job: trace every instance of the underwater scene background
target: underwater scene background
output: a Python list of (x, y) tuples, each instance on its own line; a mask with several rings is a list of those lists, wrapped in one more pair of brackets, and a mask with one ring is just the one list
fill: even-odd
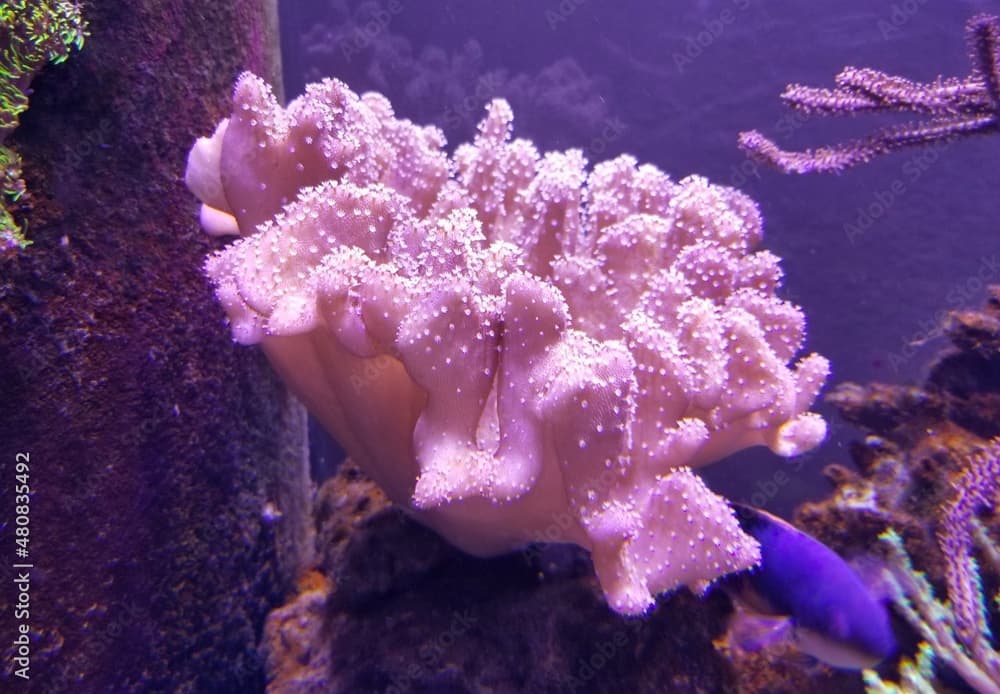
[[(985, 0), (812, 3), (750, 0), (648, 1), (167, 0), (11, 1), (0, 4), (0, 592), (0, 678), (11, 691), (450, 692), (1000, 692), (998, 504), (1000, 497), (1000, 177), (1000, 3)], [(807, 169), (870, 148), (836, 172), (783, 173), (750, 130), (793, 152), (844, 146), (795, 160)]]
[[(779, 97), (788, 83), (828, 87), (844, 65), (867, 66), (919, 81), (967, 74), (970, 68), (965, 40), (954, 31), (976, 12), (997, 11), (991, 2), (853, 4), (819, 7), (801, 3), (703, 2), (664, 7), (654, 3), (513, 3), (502, 7), (455, 4), (307, 3), (283, 10), (283, 53), (286, 93), (293, 98), (310, 82), (332, 74), (358, 91), (373, 90), (388, 95), (400, 117), (443, 128), (450, 144), (469, 140), (488, 100), (501, 95), (512, 103), (515, 135), (533, 140), (542, 151), (581, 147), (592, 163), (628, 152), (679, 179), (694, 172), (745, 191), (762, 206), (766, 246), (784, 259), (785, 297), (806, 308), (810, 348), (832, 359), (832, 382), (883, 380), (912, 383), (926, 373), (928, 361), (941, 346), (940, 317), (948, 310), (975, 304), (997, 272), (988, 222), (1000, 200), (990, 193), (990, 171), (1000, 145), (992, 138), (961, 139), (942, 148), (919, 149), (880, 159), (841, 175), (785, 176), (749, 159), (734, 144), (740, 131), (759, 129), (788, 150), (829, 145), (913, 118), (896, 114), (811, 119), (784, 106)], [(828, 442), (794, 465), (803, 467), (766, 505), (782, 514), (823, 488), (818, 471), (857, 433), (834, 417)], [(789, 465), (751, 450), (752, 465), (718, 463), (703, 472), (734, 496)], [(942, 246), (942, 238), (962, 240)]]

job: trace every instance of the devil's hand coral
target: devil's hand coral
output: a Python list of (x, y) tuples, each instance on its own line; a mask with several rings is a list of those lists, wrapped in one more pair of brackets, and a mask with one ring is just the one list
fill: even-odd
[(689, 469), (759, 443), (786, 457), (814, 447), (825, 435), (825, 422), (808, 411), (828, 372), (827, 360), (814, 354), (789, 367), (804, 338), (802, 311), (774, 296), (781, 278), (777, 257), (757, 248), (762, 224), (756, 205), (741, 193), (692, 176), (676, 184), (660, 171), (624, 155), (587, 171), (581, 151), (540, 155), (528, 140), (510, 140), (512, 113), (504, 101), (492, 102), (475, 141), (446, 156), (441, 132), (396, 119), (387, 99), (373, 93), (359, 97), (338, 81), (326, 80), (282, 110), (262, 80), (247, 74), (236, 85), (233, 115), (191, 149), (186, 182), (201, 200), (205, 231), (244, 236), (208, 260), (206, 268), (240, 343), (259, 343), (290, 387), (391, 497), (458, 546), (478, 555), (502, 552), (542, 538), (576, 543), (590, 549), (609, 604), (622, 613), (640, 613), (651, 605), (655, 594), (683, 584), (700, 588), (719, 576), (757, 563), (757, 543), (741, 531), (730, 508)]

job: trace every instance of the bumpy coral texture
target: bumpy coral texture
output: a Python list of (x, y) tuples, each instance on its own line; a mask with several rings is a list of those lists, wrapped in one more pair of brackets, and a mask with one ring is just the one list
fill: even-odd
[(825, 358), (812, 354), (789, 366), (803, 342), (804, 320), (800, 309), (775, 297), (782, 275), (775, 255), (755, 250), (762, 237), (757, 206), (743, 194), (693, 176), (678, 182), (626, 155), (588, 169), (581, 151), (540, 154), (528, 140), (511, 140), (512, 112), (502, 99), (490, 104), (475, 141), (446, 156), (441, 132), (395, 118), (389, 101), (377, 94), (356, 95), (336, 79), (317, 84), (283, 110), (259, 78), (243, 74), (235, 89), (233, 116), (191, 149), (186, 182), (203, 203), (201, 221), (207, 232), (243, 236), (207, 260), (207, 270), (239, 343), (259, 343), (290, 387), (391, 497), (462, 549), (481, 556), (502, 552), (542, 538), (576, 543), (590, 550), (608, 603), (621, 613), (642, 613), (659, 593), (684, 584), (700, 590), (721, 575), (754, 565), (760, 557), (756, 542), (741, 531), (729, 506), (690, 470), (759, 443), (786, 457), (812, 448), (826, 435), (823, 419), (808, 411), (829, 370)]

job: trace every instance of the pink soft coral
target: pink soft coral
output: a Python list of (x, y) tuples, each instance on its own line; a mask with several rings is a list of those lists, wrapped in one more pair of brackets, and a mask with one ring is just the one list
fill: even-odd
[(391, 497), (465, 551), (477, 554), (501, 553), (560, 529), (559, 539), (588, 547), (610, 605), (622, 613), (642, 613), (658, 593), (684, 584), (700, 588), (721, 575), (756, 564), (759, 547), (739, 527), (729, 507), (689, 469), (759, 443), (786, 457), (810, 449), (825, 436), (825, 422), (808, 411), (827, 374), (827, 361), (814, 354), (789, 367), (803, 340), (802, 311), (774, 296), (781, 278), (777, 257), (755, 249), (761, 238), (761, 218), (751, 199), (693, 176), (676, 183), (657, 169), (623, 156), (587, 171), (581, 151), (540, 155), (530, 142), (510, 139), (512, 112), (503, 100), (490, 104), (476, 140), (446, 157), (442, 133), (394, 118), (389, 102), (375, 93), (359, 97), (338, 81), (326, 79), (282, 110), (263, 81), (245, 74), (236, 86), (233, 115), (191, 150), (186, 181), (201, 201), (205, 230), (244, 236), (208, 260), (207, 270), (240, 343), (259, 343), (290, 387)]

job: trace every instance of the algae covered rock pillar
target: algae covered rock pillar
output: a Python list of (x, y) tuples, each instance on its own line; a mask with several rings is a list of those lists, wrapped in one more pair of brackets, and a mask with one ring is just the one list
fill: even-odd
[[(190, 144), (228, 112), (233, 79), (243, 70), (257, 70), (275, 84), (279, 78), (275, 0), (92, 0), (83, 6), (90, 33), (83, 50), (37, 75), (22, 123), (5, 141), (23, 157), (30, 246), (0, 259), (0, 652), (4, 655), (0, 681), (24, 686), (10, 691), (254, 691), (263, 687), (257, 645), (267, 611), (284, 597), (309, 550), (304, 412), (287, 395), (260, 352), (234, 346), (200, 267), (215, 243), (197, 229), (196, 202), (180, 180)], [(27, 646), (17, 644), (21, 629), (29, 633)]]

